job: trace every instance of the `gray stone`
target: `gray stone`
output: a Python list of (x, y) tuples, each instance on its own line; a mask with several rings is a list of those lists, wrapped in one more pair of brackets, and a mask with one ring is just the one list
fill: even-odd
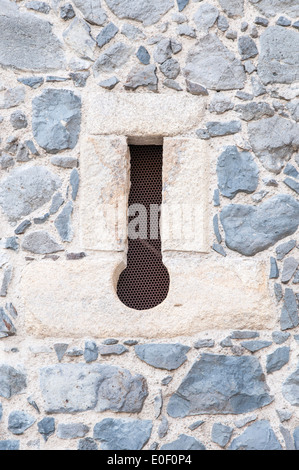
[(124, 85), (125, 89), (132, 89), (134, 90), (141, 86), (145, 86), (152, 91), (157, 91), (158, 79), (156, 73), (156, 65), (148, 65), (146, 66), (137, 66), (133, 68), (130, 72)]
[(142, 64), (147, 65), (150, 63), (150, 55), (146, 48), (144, 46), (140, 46), (136, 54), (137, 57)]
[(281, 282), (284, 283), (288, 283), (293, 276), (299, 264), (299, 261), (292, 257), (285, 259), (283, 266), (283, 269), (281, 278)]
[(22, 129), (27, 127), (28, 125), (27, 119), (25, 113), (19, 110), (16, 110), (10, 117), (10, 121), (12, 126), (16, 129)]
[(93, 438), (101, 442), (101, 450), (141, 450), (148, 441), (151, 435), (152, 427), (152, 421), (148, 420), (126, 419), (120, 419), (106, 418), (95, 425)]
[(5, 307), (8, 312), (12, 318), (16, 319), (18, 316), (17, 310), (16, 309), (12, 303), (6, 303)]
[(271, 83), (292, 83), (299, 79), (299, 60), (297, 52), (299, 47), (299, 38), (297, 32), (278, 26), (271, 26), (260, 36), (260, 53), (258, 67), (258, 74), (264, 85)]
[(219, 446), (224, 448), (227, 445), (231, 438), (233, 432), (233, 428), (230, 427), (222, 424), (223, 423), (214, 423), (212, 430), (212, 433), (211, 437), (212, 441), (219, 445)]
[(214, 243), (212, 247), (215, 252), (216, 250), (216, 252), (224, 257), (228, 256), (227, 255), (224, 249), (220, 244)]
[(215, 34), (209, 34), (202, 38), (200, 42), (189, 51), (184, 71), (186, 78), (196, 83), (199, 83), (209, 89), (219, 90), (243, 89), (245, 81), (245, 72), (241, 63), (234, 55), (234, 54), (225, 47)]
[(286, 450), (295, 450), (295, 448), (294, 444), (290, 431), (282, 426), (280, 426), (280, 431), (285, 441), (286, 446)]
[(238, 43), (238, 49), (242, 60), (246, 60), (250, 58), (252, 58), (258, 55), (258, 50), (255, 43), (251, 37), (247, 36), (243, 36), (239, 38)]
[(26, 162), (30, 161), (29, 155), (29, 151), (27, 147), (24, 143), (19, 143), (17, 150), (16, 157), (16, 161), (19, 162)]
[(279, 278), (279, 271), (276, 259), (272, 257), (270, 257), (270, 270), (269, 279), (275, 279)]
[(162, 72), (167, 78), (172, 79), (176, 79), (180, 72), (180, 67), (179, 62), (172, 58), (167, 60), (160, 66), (161, 73)]
[(247, 121), (256, 120), (260, 119), (265, 116), (271, 117), (274, 116), (274, 111), (272, 107), (268, 104), (264, 102), (257, 103), (255, 102), (251, 102), (244, 105), (239, 105), (235, 106), (235, 111), (239, 112), (240, 114), (240, 118), (243, 120)]
[(283, 366), (289, 362), (290, 348), (285, 346), (275, 350), (273, 353), (268, 355), (267, 358), (266, 369), (268, 374), (272, 373), (275, 371), (280, 370)]
[(213, 218), (213, 226), (215, 235), (219, 244), (220, 243), (222, 242), (222, 237), (220, 233), (219, 228), (218, 215), (216, 214)]
[(154, 60), (160, 64), (162, 64), (167, 60), (171, 58), (172, 54), (171, 42), (170, 39), (163, 38), (158, 42), (156, 47), (154, 51)]
[(97, 78), (104, 73), (110, 73), (119, 70), (124, 64), (128, 62), (129, 57), (133, 54), (133, 48), (121, 42), (118, 42), (107, 49), (99, 56), (95, 63), (93, 67), (94, 76)]
[(45, 167), (41, 166), (28, 166), (23, 168), (18, 168), (0, 181), (0, 205), (3, 211), (8, 217), (11, 222), (15, 222), (22, 217), (27, 215), (41, 207), (50, 200), (57, 189), (61, 186), (61, 182), (60, 178), (51, 172)]
[(66, 149), (72, 149), (76, 146), (79, 137), (81, 122), (81, 99), (70, 90), (58, 89), (45, 89), (42, 94), (33, 100), (33, 108), (32, 127), (34, 137), (38, 144), (49, 153), (57, 153)]
[(243, 101), (252, 101), (254, 97), (253, 95), (245, 92), (239, 91), (238, 91), (235, 96), (239, 99)]
[(163, 85), (171, 89), (173, 89), (177, 91), (183, 91), (183, 89), (180, 85), (179, 83), (172, 79), (167, 79), (163, 81)]
[(119, 30), (117, 26), (111, 22), (103, 28), (100, 32), (96, 38), (97, 45), (101, 48), (108, 43), (115, 37)]
[(30, 428), (36, 421), (36, 419), (31, 415), (25, 412), (19, 411), (15, 411), (11, 412), (8, 418), (8, 429), (12, 434), (19, 435), (23, 434), (26, 430)]
[(46, 443), (49, 438), (49, 437), (55, 433), (55, 421), (53, 417), (46, 417), (41, 420), (41, 421), (37, 423), (38, 427), (38, 431), (43, 437)]
[(64, 5), (60, 8), (60, 18), (64, 20), (65, 21), (67, 21), (74, 18), (76, 15), (72, 5), (69, 3)]
[[(16, 330), (10, 318), (5, 314), (4, 309), (0, 307), (0, 338), (11, 336), (13, 336), (16, 334)], [(2, 294), (2, 288), (0, 293), (1, 294)], [(5, 295), (0, 295), (3, 297)]]
[(213, 122), (207, 122), (206, 124), (207, 130), (210, 136), (212, 137), (216, 137), (230, 135), (235, 134), (241, 131), (241, 125), (240, 121), (218, 122)]
[(82, 88), (86, 86), (87, 79), (89, 78), (90, 74), (90, 72), (77, 72), (73, 73), (70, 73), (70, 78), (72, 79), (75, 86), (78, 87)]
[(170, 41), (171, 43), (171, 49), (173, 53), (174, 54), (175, 54), (179, 53), (182, 49), (182, 43), (178, 41), (177, 40), (172, 38)]
[(36, 410), (39, 415), (40, 413), (40, 411), (36, 403), (33, 399), (32, 397), (28, 397), (27, 400), (28, 403)]
[(257, 419), (257, 415), (255, 414), (245, 417), (243, 417), (235, 421), (234, 423), (237, 428), (241, 428), (248, 424), (248, 423), (256, 420)]
[(222, 93), (216, 93), (213, 97), (209, 105), (209, 112), (217, 114), (221, 114), (234, 108), (234, 106), (229, 97)]
[(221, 342), (220, 340), (220, 345), (222, 348), (226, 348), (234, 346), (233, 345), (233, 344), (230, 337), (228, 337), (224, 338)]
[(226, 32), (225, 37), (228, 39), (233, 40), (237, 39), (238, 35), (237, 31), (233, 30), (232, 31), (231, 29)]
[(78, 357), (83, 356), (84, 353), (82, 349), (75, 347), (73, 348), (71, 348), (66, 354), (67, 356), (72, 357)]
[[(8, 290), (10, 284), (13, 276), (13, 269), (11, 266), (7, 266), (4, 270), (2, 282), (0, 286), (0, 297), (6, 297)], [(9, 330), (11, 334), (13, 330), (13, 329), (11, 326)], [(2, 322), (4, 321), (2, 317)], [(0, 311), (1, 313), (1, 309), (0, 307)]]
[(159, 418), (163, 405), (163, 399), (162, 392), (160, 389), (158, 396), (157, 394), (154, 398), (154, 405), (155, 415), (155, 419)]
[[(7, 109), (18, 106), (25, 101), (25, 91), (24, 87), (20, 86), (19, 87), (11, 88), (5, 91), (0, 92), (0, 109)], [(1, 15), (0, 17), (0, 24), (1, 22)], [(1, 61), (1, 56), (0, 59)]]
[(277, 409), (276, 411), (278, 415), (280, 422), (282, 423), (286, 421), (290, 420), (293, 414), (293, 412), (285, 409)]
[(298, 179), (299, 175), (298, 171), (297, 170), (292, 164), (288, 163), (287, 164), (285, 168), (283, 173), (294, 178)]
[(292, 25), (292, 27), (298, 30), (299, 28), (299, 20), (295, 21)]
[(228, 30), (229, 26), (229, 25), (228, 21), (226, 17), (222, 15), (220, 15), (218, 16), (217, 25), (218, 29), (222, 31), (222, 32), (226, 32)]
[(270, 425), (269, 421), (262, 420), (256, 422), (251, 425), (244, 431), (242, 435), (234, 439), (230, 445), (229, 450), (283, 450), (273, 430)]
[(283, 16), (281, 16), (277, 19), (276, 24), (277, 25), (287, 27), (291, 25), (291, 20), (290, 20), (287, 18)]
[(248, 74), (251, 74), (258, 69), (256, 67), (251, 60), (245, 60), (244, 62), (244, 66), (245, 70)]
[(299, 6), (297, 2), (292, 0), (249, 0), (261, 13), (268, 17), (275, 16), (276, 14), (283, 13), (291, 17), (299, 17)]
[(180, 367), (187, 359), (186, 353), (190, 350), (190, 347), (178, 343), (174, 344), (159, 344), (149, 343), (135, 346), (135, 351), (138, 358), (150, 365), (157, 368), (167, 370), (174, 370)]
[(27, 140), (26, 139), (25, 144), (29, 150), (31, 154), (36, 155), (34, 156), (39, 156), (39, 153), (35, 146), (35, 145), (32, 140)]
[(50, 215), (52, 215), (58, 212), (59, 209), (64, 202), (64, 199), (61, 193), (59, 192), (55, 194), (52, 200), (52, 202), (49, 211)]
[(239, 17), (243, 17), (244, 13), (244, 0), (219, 0), (219, 2), (224, 12), (231, 18)]
[(297, 99), (291, 102), (287, 103), (287, 105), (286, 106), (291, 115), (292, 119), (297, 122), (299, 122), (299, 100)]
[(76, 157), (70, 156), (66, 156), (56, 155), (51, 158), (51, 163), (56, 166), (63, 168), (71, 169), (74, 168), (78, 166), (78, 160)]
[(91, 33), (91, 29), (89, 25), (83, 20), (76, 17), (71, 23), (67, 29), (63, 33), (63, 37), (64, 41), (80, 58), (90, 60), (94, 60), (95, 55), (96, 41), (92, 38)]
[(253, 340), (251, 341), (245, 341), (241, 343), (241, 346), (253, 353), (258, 351), (264, 348), (271, 346), (272, 342), (270, 341), (257, 340)]
[(235, 197), (236, 194), (240, 192), (251, 193), (257, 189), (259, 178), (259, 172), (258, 167), (253, 158), (252, 154), (248, 152), (239, 152), (236, 146), (228, 146), (218, 158), (217, 167), (218, 186), (222, 195), (231, 199)]
[(100, 345), (99, 347), (99, 351), (100, 355), (105, 356), (118, 355), (118, 356), (123, 354), (126, 352), (128, 352), (128, 350), (125, 346), (118, 344), (111, 345), (113, 344), (109, 345)]
[(124, 18), (138, 21), (143, 22), (144, 26), (152, 25), (158, 22), (174, 5), (173, 0), (124, 0), (120, 2), (119, 0), (106, 0), (107, 5), (115, 15), (122, 19)]
[(86, 435), (89, 431), (89, 427), (85, 425), (82, 423), (67, 423), (69, 424), (60, 423), (57, 428), (57, 436), (61, 439), (67, 439), (82, 438), (86, 436)]
[(160, 439), (164, 438), (166, 435), (169, 429), (169, 423), (166, 417), (164, 416), (163, 416), (160, 424), (158, 428), (158, 435)]
[(191, 80), (186, 79), (186, 87), (187, 91), (193, 95), (204, 96), (208, 96), (208, 92), (206, 88), (196, 83), (189, 81)]
[(15, 251), (16, 251), (20, 248), (19, 247), (18, 237), (12, 236), (14, 237), (9, 237), (3, 240), (3, 242), (1, 242), (1, 247), (5, 249), (9, 249)]
[(127, 37), (132, 40), (144, 39), (147, 37), (146, 36), (143, 31), (135, 26), (128, 23), (125, 23), (122, 28), (121, 33)]
[(166, 386), (173, 380), (173, 377), (171, 376), (167, 376), (161, 380), (161, 385)]
[(283, 384), (282, 389), (282, 393), (284, 397), (290, 404), (295, 406), (299, 406), (299, 366), (297, 366), (297, 369), (289, 376), (287, 378)]
[(49, 14), (51, 8), (48, 3), (36, 0), (34, 0), (27, 2), (25, 5), (27, 9), (37, 11), (40, 13)]
[(211, 339), (199, 339), (194, 343), (194, 347), (195, 349), (208, 348), (213, 348), (215, 345), (215, 341)]
[(290, 333), (286, 332), (276, 331), (272, 333), (272, 337), (274, 342), (279, 345), (284, 343), (290, 337)]
[(71, 221), (71, 217), (73, 210), (73, 204), (70, 200), (62, 210), (58, 216), (55, 220), (54, 224), (59, 234), (62, 241), (67, 242), (71, 242), (73, 238), (73, 231)]
[(286, 178), (284, 181), (284, 182), (287, 186), (298, 194), (299, 194), (299, 182), (295, 181), (294, 180), (290, 178)]
[(193, 38), (196, 38), (196, 29), (191, 26), (187, 24), (180, 24), (177, 29), (177, 34), (180, 36), (185, 36)]
[(68, 344), (64, 343), (58, 343), (54, 344), (54, 349), (57, 356), (58, 361), (61, 362), (67, 350), (68, 346)]
[(104, 80), (99, 83), (99, 86), (106, 89), (111, 90), (119, 83), (119, 79), (115, 76), (108, 79)]
[(241, 28), (240, 26), (241, 32), (243, 32), (247, 31), (249, 25), (248, 24), (246, 21), (243, 21), (241, 24)]
[(79, 9), (83, 16), (86, 21), (93, 25), (101, 26), (106, 22), (107, 16), (105, 12), (101, 7), (101, 0), (73, 0), (73, 2), (78, 9)]
[(203, 424), (204, 424), (205, 421), (199, 420), (197, 421), (196, 421), (189, 426), (188, 425), (188, 429), (190, 429), (192, 431), (196, 430), (198, 428)]
[(267, 93), (267, 89), (263, 86), (259, 79), (255, 76), (252, 76), (251, 79), (251, 83), (253, 95), (256, 97), (263, 95)]
[(295, 447), (296, 450), (299, 450), (299, 425), (294, 431), (293, 435)]
[(7, 154), (2, 154), (2, 156), (0, 158), (0, 165), (2, 170), (5, 170), (14, 166), (15, 163), (13, 158), (11, 155)]
[(177, 3), (179, 11), (183, 11), (186, 6), (188, 5), (189, 1), (190, 0), (177, 0)]
[(296, 245), (296, 240), (291, 240), (287, 242), (279, 245), (278, 245), (276, 249), (277, 258), (278, 260), (282, 260)]
[(78, 260), (86, 257), (86, 253), (84, 252), (81, 252), (77, 253), (67, 253), (66, 256), (67, 260)]
[(46, 231), (41, 230), (39, 231), (32, 232), (25, 236), (22, 245), (22, 249), (36, 254), (46, 254), (55, 253), (63, 250), (63, 247), (57, 243), (53, 237)]
[(163, 445), (160, 450), (166, 451), (173, 450), (206, 450), (204, 445), (201, 442), (194, 438), (190, 436), (183, 434), (181, 434), (176, 440), (170, 443), (166, 444)]
[(299, 270), (297, 270), (294, 276), (293, 280), (293, 284), (299, 284)]
[(44, 82), (44, 78), (42, 77), (30, 77), (26, 78), (18, 78), (17, 81), (31, 88), (35, 89), (41, 86)]
[(102, 343), (102, 344), (107, 345), (114, 345), (119, 343), (119, 340), (114, 338), (107, 338), (109, 339), (105, 339)]
[(209, 29), (214, 25), (219, 15), (219, 13), (218, 9), (214, 6), (208, 3), (202, 3), (199, 8), (196, 12), (194, 16), (194, 21), (196, 25), (198, 31), (205, 33), (208, 33)]
[(215, 207), (219, 207), (220, 205), (220, 193), (218, 189), (215, 189), (213, 195), (213, 204)]
[(246, 413), (262, 407), (272, 402), (272, 398), (269, 394), (262, 369), (258, 360), (254, 357), (245, 356), (241, 357), (226, 356), (222, 355), (202, 354), (200, 359), (195, 362), (176, 392), (170, 399), (167, 410), (168, 414), (173, 417), (181, 417), (204, 414), (235, 414)]
[(226, 236), (225, 242), (229, 248), (246, 256), (252, 256), (272, 246), (279, 240), (296, 232), (299, 224), (299, 203), (289, 195), (280, 194), (269, 199), (257, 207), (239, 204), (233, 205), (229, 205), (223, 208), (220, 217)]
[(137, 413), (141, 411), (144, 401), (148, 394), (146, 379), (140, 375), (132, 376), (129, 371), (115, 366), (98, 364), (61, 364), (42, 368), (40, 371), (40, 385), (45, 404), (45, 409), (47, 413), (70, 413), (81, 412), (90, 410), (99, 411), (104, 411), (108, 410), (116, 412), (133, 413)]
[(267, 27), (269, 24), (269, 20), (268, 20), (265, 18), (259, 16), (255, 18), (254, 23), (261, 26)]
[(7, 440), (3, 441), (0, 441), (0, 451), (15, 451), (19, 450), (20, 445), (20, 441), (16, 440)]
[[(23, 13), (19, 12), (17, 6), (12, 3), (5, 0), (1, 0), (0, 17), (0, 64), (5, 67), (11, 67), (20, 70), (31, 70), (37, 72), (46, 72), (49, 70), (59, 70), (65, 68), (65, 58), (62, 44), (52, 31), (52, 26), (48, 21), (44, 21), (34, 14), (30, 13)], [(13, 49), (14, 53), (10, 53)]]
[(87, 363), (90, 363), (96, 361), (98, 358), (99, 351), (98, 350), (97, 344), (93, 341), (86, 341), (85, 343), (84, 354), (84, 358)]
[(44, 215), (33, 219), (34, 224), (40, 225), (44, 223), (49, 219), (50, 215), (50, 213), (48, 213), (44, 214)]
[(292, 289), (286, 287), (285, 291), (284, 302), (281, 314), (280, 320), (281, 330), (285, 330), (297, 327), (299, 324), (298, 310), (296, 298), (294, 293)]
[(81, 451), (94, 451), (98, 450), (98, 446), (95, 440), (94, 440), (90, 438), (80, 439), (78, 446), (78, 450)]

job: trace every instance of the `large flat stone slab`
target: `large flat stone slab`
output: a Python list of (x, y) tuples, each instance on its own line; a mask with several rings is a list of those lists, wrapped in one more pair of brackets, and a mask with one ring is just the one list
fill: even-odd
[(117, 297), (116, 288), (119, 274), (124, 267), (124, 253), (89, 253), (86, 258), (74, 261), (53, 260), (44, 260), (32, 263), (23, 270), (20, 286), (20, 296), (23, 304), (15, 306), (26, 319), (26, 334), (41, 337), (55, 336), (60, 337), (119, 337), (139, 336), (146, 338), (169, 338), (181, 335), (193, 335), (200, 331), (210, 329), (212, 324), (214, 329), (252, 329), (257, 330), (273, 328), (277, 317), (277, 313), (268, 288), (268, 265), (262, 261), (234, 259), (211, 260), (189, 254), (175, 253), (164, 254), (163, 260), (169, 272), (171, 281), (169, 294), (164, 302), (151, 310), (140, 312), (124, 306)]
[(163, 137), (176, 135), (180, 135), (193, 128), (199, 126), (204, 113), (205, 103), (205, 98), (194, 96), (175, 96), (163, 94), (157, 95), (150, 93), (139, 93), (135, 94), (121, 93), (108, 94), (100, 92), (98, 88), (94, 90), (89, 89), (82, 101), (85, 105), (86, 115), (86, 124), (85, 135), (89, 134), (96, 135), (124, 135), (130, 137)]

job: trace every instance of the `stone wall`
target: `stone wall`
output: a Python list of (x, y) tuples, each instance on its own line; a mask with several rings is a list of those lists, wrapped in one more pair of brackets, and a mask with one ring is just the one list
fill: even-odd
[[(299, 375), (298, 354), (299, 332), (299, 261), (297, 236), (299, 221), (299, 57), (299, 0), (124, 0), (20, 1), (0, 0), (0, 435), (0, 450), (116, 449), (196, 449), (299, 449)], [(136, 312), (122, 305), (116, 294), (117, 279), (126, 264), (129, 173), (129, 143), (163, 143), (162, 259), (170, 272), (171, 286), (167, 300), (148, 312)], [(194, 238), (175, 238), (166, 225), (168, 209), (186, 202), (200, 208)], [(120, 217), (116, 223), (103, 207), (119, 208)]]

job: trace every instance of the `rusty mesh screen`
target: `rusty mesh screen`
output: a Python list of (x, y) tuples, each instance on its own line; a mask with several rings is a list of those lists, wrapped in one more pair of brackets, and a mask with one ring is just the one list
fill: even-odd
[[(144, 230), (147, 235), (146, 239), (131, 239), (129, 234), (128, 245), (127, 266), (120, 276), (117, 288), (118, 297), (126, 306), (138, 310), (144, 310), (152, 308), (158, 305), (166, 298), (169, 288), (169, 274), (162, 261), (160, 231), (159, 229), (160, 211), (157, 217), (150, 217), (150, 205), (162, 205), (162, 178), (163, 146), (130, 146), (131, 164), (131, 185), (129, 197), (129, 207), (135, 204), (141, 204), (146, 207), (147, 215)], [(129, 223), (137, 216), (129, 216)], [(156, 238), (150, 237), (153, 232), (157, 234)]]

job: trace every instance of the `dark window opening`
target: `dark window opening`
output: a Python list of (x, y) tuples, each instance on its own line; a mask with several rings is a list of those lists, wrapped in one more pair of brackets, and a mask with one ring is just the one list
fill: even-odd
[(160, 209), (162, 201), (162, 179), (163, 147), (155, 145), (143, 146), (133, 144), (130, 148), (131, 164), (131, 184), (129, 198), (129, 227), (127, 263), (127, 267), (120, 275), (117, 287), (117, 293), (119, 298), (126, 306), (138, 310), (150, 309), (160, 304), (167, 297), (170, 281), (168, 272), (162, 261), (161, 243), (159, 222), (160, 218)]

